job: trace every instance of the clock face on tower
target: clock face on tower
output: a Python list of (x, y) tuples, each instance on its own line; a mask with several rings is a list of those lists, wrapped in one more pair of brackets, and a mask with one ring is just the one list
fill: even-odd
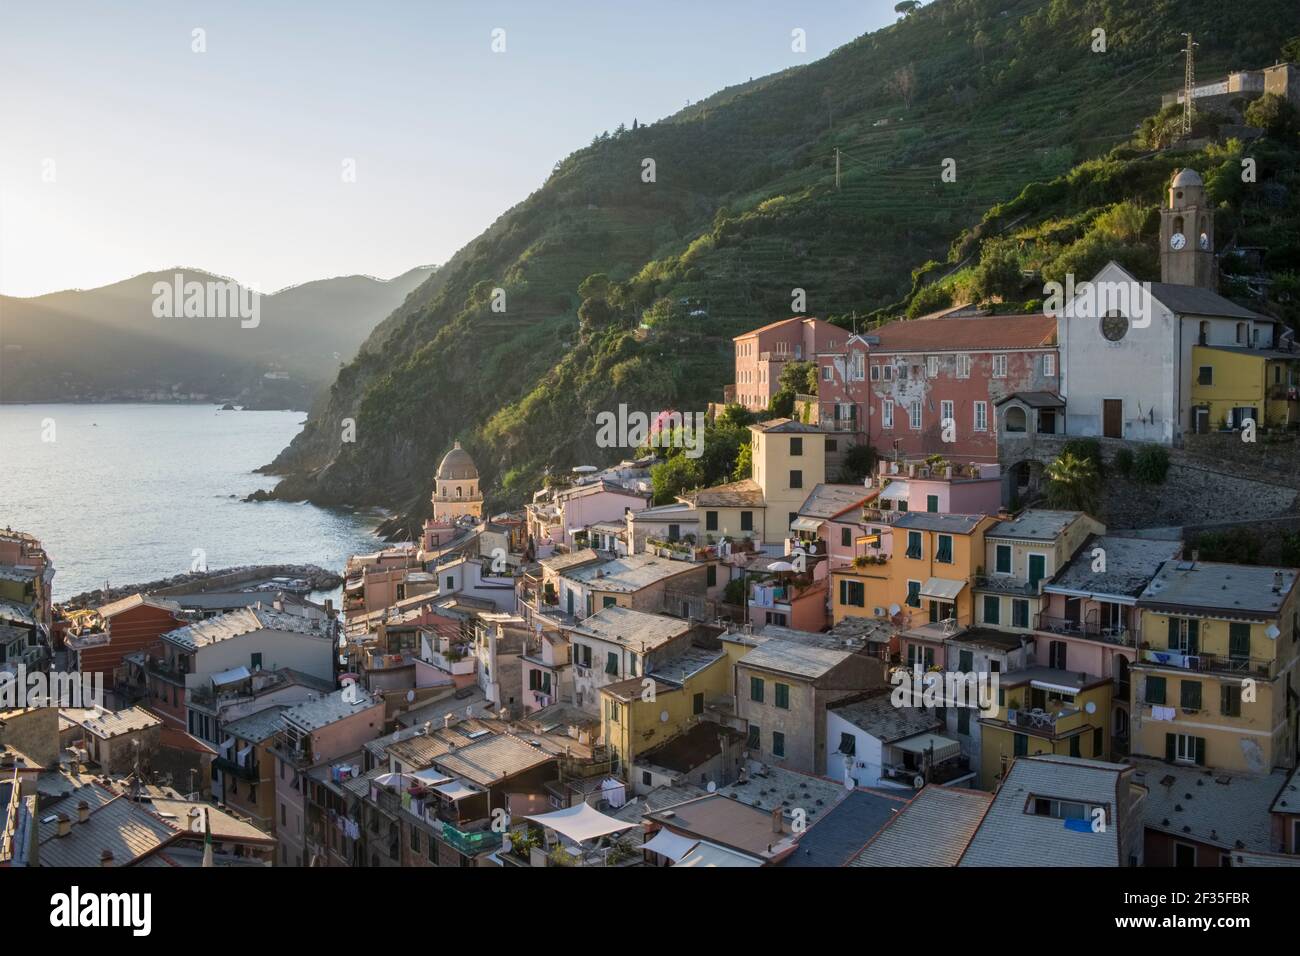
[(1208, 234), (1202, 231), (1199, 238), (1199, 245), (1202, 250), (1208, 250), (1210, 246), (1210, 238)]
[(1173, 233), (1170, 238), (1170, 247), (1175, 251), (1183, 249), (1186, 243), (1186, 237), (1181, 233)]

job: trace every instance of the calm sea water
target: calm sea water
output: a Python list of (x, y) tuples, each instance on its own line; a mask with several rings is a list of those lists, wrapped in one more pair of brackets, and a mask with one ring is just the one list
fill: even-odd
[(349, 554), (373, 550), (378, 541), (371, 533), (380, 516), (281, 502), (246, 503), (239, 499), (276, 481), (252, 470), (269, 462), (300, 430), (304, 412), (220, 411), (212, 405), (0, 405), (0, 525), (31, 532), (42, 540), (55, 565), (54, 592), (57, 600), (97, 587), (140, 583), (190, 571), (195, 549), (204, 550), (208, 568), (275, 563), (312, 563), (338, 571)]

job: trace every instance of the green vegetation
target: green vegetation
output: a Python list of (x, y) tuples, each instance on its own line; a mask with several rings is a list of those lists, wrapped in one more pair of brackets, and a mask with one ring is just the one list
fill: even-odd
[(1152, 484), (1163, 484), (1167, 475), (1170, 463), (1169, 453), (1165, 447), (1157, 445), (1144, 445), (1137, 453), (1133, 462), (1132, 474), (1135, 479), (1141, 482)]
[[(281, 496), (396, 505), (421, 518), (436, 461), (458, 434), (480, 467), (491, 510), (520, 504), (547, 471), (608, 462), (631, 451), (596, 447), (594, 416), (624, 403), (631, 409), (702, 411), (732, 378), (734, 335), (790, 314), (792, 289), (805, 289), (809, 313), (857, 327), (976, 298), (1006, 311), (1038, 305), (1045, 280), (1088, 276), (1112, 257), (1143, 278), (1157, 278), (1155, 211), (1175, 167), (1199, 168), (1218, 207), (1219, 241), (1264, 248), (1264, 275), (1293, 274), (1253, 306), (1300, 319), (1294, 263), (1300, 260), (1300, 189), (1295, 139), (1270, 137), (1249, 146), (1259, 179), (1249, 190), (1241, 180), (1241, 142), (1155, 153), (1126, 142), (1163, 93), (1181, 82), (1180, 38), (1169, 21), (1135, 0), (943, 0), (910, 11), (899, 23), (850, 42), (821, 61), (724, 90), (660, 122), (604, 134), (557, 164), (546, 183), (469, 244), (376, 330), (274, 469), (291, 474), (276, 491)], [(1177, 27), (1197, 33), (1201, 76), (1277, 58), (1277, 37), (1300, 32), (1300, 10), (1284, 0), (1261, 0), (1249, 18), (1216, 4), (1178, 2)], [(663, 474), (662, 493), (748, 472), (744, 444), (724, 472), (720, 461), (672, 464)], [(1088, 47), (1094, 27), (1107, 30), (1109, 52), (1095, 55)], [(339, 444), (339, 421), (356, 418), (356, 443)], [(657, 183), (640, 181), (641, 158), (656, 158)], [(939, 178), (944, 158), (956, 160), (956, 181)], [(1251, 278), (1243, 272), (1225, 291), (1245, 291)]]
[(1050, 507), (1065, 510), (1077, 510), (1095, 514), (1100, 500), (1101, 479), (1093, 460), (1077, 456), (1068, 451), (1063, 451), (1061, 455), (1047, 466), (1044, 473), (1046, 480), (1045, 494)]

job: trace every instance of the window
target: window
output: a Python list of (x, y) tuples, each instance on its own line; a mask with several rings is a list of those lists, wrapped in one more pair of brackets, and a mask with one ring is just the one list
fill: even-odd
[(761, 729), (756, 725), (752, 724), (748, 726), (746, 747), (753, 751), (758, 751), (761, 746)]
[(1001, 601), (999, 597), (985, 594), (983, 604), (983, 621), (987, 624), (1000, 624), (1000, 613)]
[(1169, 617), (1168, 622), (1168, 649), (1192, 656), (1199, 654), (1199, 619)]
[(1067, 643), (1063, 641), (1051, 641), (1049, 645), (1049, 666), (1056, 669), (1067, 670)]
[(790, 456), (801, 456), (803, 451), (802, 438), (800, 437), (792, 437), (790, 440)]
[(827, 439), (825, 444), (827, 452), (836, 452), (838, 449), (838, 439)]
[(718, 512), (715, 510), (709, 510), (705, 512), (706, 522), (706, 531), (714, 531), (718, 530)]
[(1101, 727), (1094, 728), (1092, 746), (1092, 757), (1099, 758), (1103, 757), (1104, 739), (1104, 735)]
[(957, 713), (957, 732), (962, 735), (970, 735), (970, 712), (971, 708), (965, 707), (959, 707)]
[(996, 544), (995, 561), (996, 574), (1012, 574), (1012, 548), (1010, 545)]
[(1029, 628), (1029, 601), (1025, 599), (1012, 599), (1012, 626), (1019, 628)]
[(906, 557), (912, 559), (920, 559), (922, 556), (922, 535), (920, 531), (913, 531), (909, 530), (907, 533), (907, 540)]
[(740, 526), (742, 531), (753, 531), (753, 511), (742, 511), (740, 514)]
[(692, 706), (692, 713), (697, 716), (702, 714), (704, 710), (704, 694), (701, 692), (693, 695)]
[(870, 381), (879, 381), (880, 377), (880, 365), (873, 364), (870, 368)]
[(1013, 752), (1015, 756), (1026, 756), (1028, 753), (1028, 740), (1027, 735), (1017, 733), (1014, 735)]
[(1042, 372), (1044, 377), (1054, 377), (1056, 373), (1056, 356), (1051, 353), (1045, 353), (1042, 358)]
[(616, 652), (608, 652), (605, 673), (609, 675), (617, 675), (619, 671), (618, 660), (618, 656)]
[(1200, 366), (1198, 369), (1198, 377), (1197, 384), (1205, 386), (1213, 385), (1213, 366)]
[(772, 752), (775, 757), (785, 757), (785, 736), (782, 732), (772, 732)]
[(1206, 744), (1205, 738), (1184, 734), (1166, 733), (1166, 759), (1175, 762), (1204, 765), (1206, 756), (1205, 750)]
[(1221, 714), (1225, 716), (1237, 717), (1241, 716), (1241, 695), (1242, 689), (1240, 685), (1225, 684), (1221, 686)]
[(935, 557), (935, 562), (940, 563), (949, 564), (953, 563), (952, 542), (952, 535), (940, 534), (938, 537), (938, 545)]
[(971, 365), (971, 356), (963, 353), (956, 356), (956, 377), (960, 379), (965, 379), (970, 377)]
[(1180, 706), (1186, 710), (1198, 711), (1201, 709), (1202, 695), (1201, 681), (1182, 680), (1180, 684)]
[(922, 407), (920, 401), (912, 401), (909, 406), (909, 427), (914, 430), (920, 430), (922, 427)]
[(1070, 756), (1076, 758), (1082, 757), (1081, 742), (1081, 735), (1077, 734), (1070, 738)]
[(909, 580), (907, 583), (907, 591), (906, 604), (911, 607), (915, 608), (919, 608), (921, 604), (920, 594), (921, 582), (916, 580)]
[(948, 399), (940, 402), (941, 416), (941, 422), (944, 428), (948, 428), (955, 423), (954, 412), (954, 403)]
[(668, 529), (668, 540), (673, 541), (679, 540), (680, 534), (680, 525), (676, 524), (669, 524)]
[(888, 364), (882, 366), (882, 376), (884, 381), (892, 381), (894, 377), (894, 370), (892, 365)]
[(987, 402), (983, 401), (976, 401), (974, 404), (974, 430), (978, 432), (986, 431), (988, 426), (987, 407)]
[(822, 369), (822, 373), (823, 381), (828, 382), (832, 382), (834, 377), (833, 367), (830, 365), (825, 365)]
[(606, 595), (602, 597), (602, 608), (617, 606), (617, 597)]
[(416, 853), (420, 852), (420, 832), (416, 827), (411, 827), (410, 834), (410, 847), (412, 852)]
[(788, 710), (790, 705), (790, 688), (787, 684), (775, 682), (774, 705), (778, 708)]
[(927, 495), (926, 511), (930, 513), (937, 513), (939, 510), (939, 499), (937, 495)]
[(1152, 676), (1148, 676), (1146, 682), (1145, 698), (1144, 699), (1145, 703), (1149, 705), (1164, 705), (1166, 697), (1166, 681), (1164, 677)]
[(1007, 356), (1004, 354), (995, 354), (992, 358), (992, 377), (997, 378), (1005, 378), (1007, 375)]
[(707, 565), (706, 576), (706, 587), (715, 587), (717, 583), (717, 566), (713, 564)]
[(856, 737), (851, 733), (842, 732), (838, 752), (844, 755), (853, 756), (856, 752)]
[(764, 681), (762, 678), (751, 676), (750, 681), (750, 693), (751, 701), (762, 703), (764, 700)]
[(1250, 659), (1250, 625), (1246, 623), (1229, 623), (1229, 656), (1233, 661)]
[(852, 528), (845, 527), (841, 529), (841, 547), (852, 547)]
[(255, 671), (261, 670), (262, 666), (263, 656), (261, 652), (251, 653), (251, 669)]
[(892, 400), (885, 400), (882, 404), (882, 416), (883, 420), (882, 427), (892, 429), (894, 426), (894, 404)]
[(940, 356), (926, 356), (926, 374), (928, 378), (934, 378), (938, 376), (940, 371)]
[(573, 646), (575, 663), (579, 666), (590, 668), (592, 665), (592, 648), (588, 645), (574, 643)]
[(848, 606), (865, 607), (865, 588), (863, 582), (841, 579), (840, 584), (840, 606)]

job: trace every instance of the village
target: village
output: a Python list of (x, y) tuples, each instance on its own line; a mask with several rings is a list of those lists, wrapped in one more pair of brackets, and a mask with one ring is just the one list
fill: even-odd
[[(1077, 294), (1053, 312), (996, 316), (965, 306), (856, 333), (806, 315), (766, 324), (735, 339), (735, 377), (708, 420), (740, 405), (750, 416), (749, 476), (655, 502), (652, 469), (675, 436), (659, 419), (617, 465), (553, 475), (523, 509), (488, 516), (478, 467), (459, 442), (441, 458), (420, 540), (351, 557), (338, 606), (277, 587), (170, 587), (68, 612), (52, 604), (53, 559), (29, 532), (0, 532), (0, 663), (11, 691), (34, 687), (33, 675), (76, 674), (76, 691), (8, 701), (0, 712), (0, 866), (552, 867), (557, 866), (1268, 866), (1300, 864), (1300, 701), (1295, 683), (1300, 637), (1295, 568), (1204, 560), (1180, 535), (1118, 528), (1045, 497), (1071, 447), (1095, 448), (1096, 466), (1134, 454), (1158, 458), (1213, 430), (1242, 440), (1296, 423), (1299, 350), (1285, 325), (1217, 294), (1213, 216), (1196, 169), (1174, 175), (1161, 214), (1161, 283), (1140, 283), (1113, 262), (1090, 283), (1133, 290), (1128, 312), (1106, 296)], [(818, 392), (798, 395), (790, 417), (765, 418), (789, 363), (810, 363)], [(873, 462), (861, 481), (832, 481), (862, 445)]]

